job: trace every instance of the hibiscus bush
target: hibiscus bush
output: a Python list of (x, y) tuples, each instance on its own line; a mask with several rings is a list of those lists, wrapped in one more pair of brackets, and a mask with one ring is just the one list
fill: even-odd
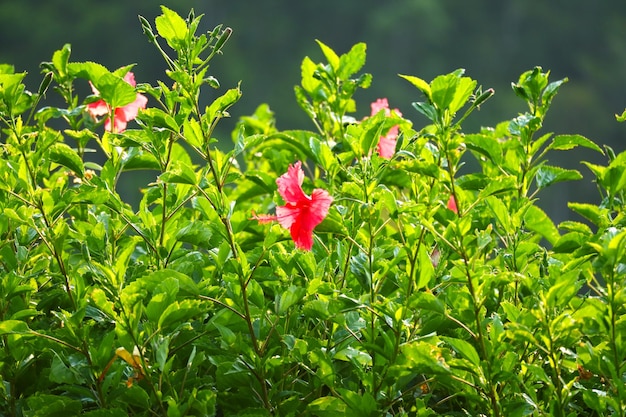
[[(625, 218), (626, 156), (578, 135), (541, 132), (554, 96), (567, 80), (551, 80), (549, 72), (537, 67), (525, 72), (511, 85), (528, 110), (492, 127), (466, 133), (463, 122), (476, 110), (487, 111), (493, 92), (458, 70), (427, 81), (413, 75), (400, 75), (415, 92), (414, 113), (402, 115), (392, 97), (357, 106), (354, 93), (371, 85), (372, 76), (363, 72), (367, 45), (360, 43), (341, 55), (319, 40), (321, 62), (305, 57), (301, 66), (302, 81), (295, 89), (295, 100), (312, 122), (302, 130), (280, 130), (270, 107), (261, 104), (251, 116), (240, 116), (229, 147), (215, 129), (230, 114), (242, 93), (238, 86), (224, 90), (209, 72), (211, 60), (222, 54), (232, 29), (220, 26), (199, 35), (200, 16), (182, 17), (166, 7), (153, 23), (140, 17), (142, 31), (168, 64), (164, 79), (151, 86), (135, 79), (131, 65), (112, 71), (95, 62), (73, 62), (67, 44), (42, 65), (42, 81), (36, 93), (24, 86), (25, 75), (7, 64), (0, 67), (0, 414), (10, 416), (364, 416), (626, 416), (626, 239)], [(599, 203), (568, 202), (576, 219), (557, 224), (537, 205), (545, 189), (558, 182), (587, 179), (596, 183)], [(604, 156), (606, 164), (583, 163), (580, 171), (550, 165), (549, 155), (580, 147)], [(118, 190), (137, 169), (149, 173), (135, 207)], [(45, 105), (51, 95), (62, 97), (64, 105)]]

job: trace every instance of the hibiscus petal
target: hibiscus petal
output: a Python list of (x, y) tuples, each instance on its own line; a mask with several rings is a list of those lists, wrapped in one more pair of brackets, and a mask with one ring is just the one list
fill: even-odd
[(100, 94), (98, 90), (95, 87), (91, 81), (89, 81), (89, 85), (91, 86), (92, 91), (94, 95), (98, 95)]
[(313, 231), (307, 228), (302, 224), (297, 222), (292, 225), (290, 229), (290, 233), (295, 244), (297, 248), (307, 250), (311, 250), (313, 245)]
[(284, 206), (280, 206), (276, 208), (276, 219), (284, 228), (289, 229), (293, 224), (298, 222), (301, 217), (301, 208), (296, 205), (288, 204)]
[(279, 193), (287, 203), (296, 203), (304, 199), (308, 199), (301, 187), (304, 179), (304, 173), (301, 167), (301, 162), (299, 161), (294, 164), (289, 166), (288, 171), (276, 180)]
[(135, 101), (121, 108), (124, 114), (125, 120), (128, 121), (135, 119), (138, 113), (138, 109), (145, 109), (147, 102), (148, 101), (146, 97), (138, 93)]
[(312, 230), (327, 216), (330, 206), (332, 203), (333, 199), (327, 191), (322, 189), (315, 189), (312, 194), (307, 218), (308, 226)]
[(449, 199), (447, 203), (447, 208), (457, 214), (458, 214), (458, 209), (454, 195), (450, 195)]
[(372, 116), (376, 115), (379, 111), (384, 110), (386, 114), (389, 114), (389, 106), (387, 98), (380, 98), (376, 100), (377, 101), (371, 103), (371, 116)]
[(109, 111), (109, 107), (104, 100), (98, 100), (98, 101), (91, 103), (89, 103), (86, 107), (87, 112), (94, 118), (101, 116), (108, 115)]
[(136, 85), (135, 76), (134, 78), (134, 73), (129, 71), (130, 72), (127, 72), (123, 79), (129, 84), (133, 87), (137, 86)]
[(378, 153), (382, 158), (387, 159), (391, 159), (395, 153), (396, 143), (396, 135), (392, 135), (388, 134), (387, 136), (381, 136), (378, 143), (377, 148)]

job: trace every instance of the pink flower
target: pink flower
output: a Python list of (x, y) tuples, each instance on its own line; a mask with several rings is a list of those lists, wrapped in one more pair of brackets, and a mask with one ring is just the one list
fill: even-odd
[[(110, 106), (103, 100), (96, 101), (87, 105), (87, 112), (95, 119), (101, 116), (107, 116), (105, 123), (105, 130), (120, 133), (125, 130), (128, 122), (136, 118), (139, 109), (145, 109), (147, 103), (147, 99), (144, 95), (137, 93), (136, 100), (127, 105), (120, 107), (114, 109), (114, 123), (113, 130), (111, 129), (110, 110)], [(124, 81), (134, 87), (136, 86), (134, 75), (131, 71), (124, 76)], [(99, 95), (99, 91), (90, 83), (91, 87), (95, 95)]]
[[(397, 137), (399, 128), (396, 124), (388, 130), (387, 134), (380, 137), (377, 147), (377, 151), (382, 158), (391, 159), (395, 152)], [(392, 111), (389, 107), (387, 98), (380, 98), (371, 104), (371, 116), (375, 115), (380, 111), (384, 111), (386, 116), (390, 116)], [(393, 109), (393, 112), (399, 116), (403, 114), (397, 109)]]
[(310, 197), (305, 194), (301, 186), (304, 179), (304, 173), (301, 167), (301, 162), (299, 161), (289, 166), (288, 171), (276, 180), (279, 192), (286, 204), (276, 208), (276, 215), (253, 215), (253, 218), (263, 224), (272, 221), (278, 221), (284, 228), (289, 229), (292, 238), (297, 248), (311, 250), (313, 243), (313, 230), (326, 216), (333, 199), (325, 189), (315, 189)]
[(456, 214), (458, 214), (458, 210), (455, 198), (454, 199), (454, 195), (450, 195), (449, 199), (447, 203), (447, 208), (452, 211)]

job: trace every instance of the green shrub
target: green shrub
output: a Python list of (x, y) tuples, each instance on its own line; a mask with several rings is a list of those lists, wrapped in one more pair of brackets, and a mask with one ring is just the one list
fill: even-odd
[[(243, 94), (237, 86), (218, 94), (219, 82), (208, 73), (210, 61), (221, 53), (232, 31), (221, 26), (198, 36), (199, 16), (184, 19), (164, 6), (154, 25), (140, 17), (143, 31), (168, 64), (167, 81), (135, 85), (130, 66), (111, 71), (94, 62), (71, 62), (68, 44), (42, 65), (43, 80), (36, 94), (28, 91), (11, 65), (0, 66), (0, 337), (0, 414), (16, 416), (338, 416), (625, 416), (626, 236), (624, 214), (626, 158), (579, 135), (554, 135), (540, 131), (553, 97), (566, 80), (553, 81), (539, 66), (522, 74), (512, 89), (528, 106), (527, 112), (476, 133), (464, 133), (462, 123), (494, 94), (458, 70), (427, 81), (402, 74), (416, 96), (414, 117), (425, 125), (419, 129), (384, 98), (372, 104), (370, 115), (359, 119), (353, 93), (372, 84), (371, 75), (362, 73), (367, 47), (360, 43), (341, 56), (319, 41), (325, 62), (303, 59), (301, 84), (295, 88), (296, 103), (310, 116), (313, 130), (278, 130), (272, 111), (262, 104), (253, 115), (239, 118), (231, 150), (223, 150), (213, 132)], [(556, 224), (536, 205), (542, 191), (557, 182), (583, 179), (581, 172), (548, 164), (548, 154), (583, 147), (607, 156), (606, 166), (585, 163), (599, 189), (601, 204), (568, 203), (581, 220)], [(136, 209), (117, 190), (134, 170), (148, 171), (152, 179), (143, 189)], [(64, 107), (44, 106), (51, 87), (64, 99)], [(93, 95), (81, 94), (91, 83)]]

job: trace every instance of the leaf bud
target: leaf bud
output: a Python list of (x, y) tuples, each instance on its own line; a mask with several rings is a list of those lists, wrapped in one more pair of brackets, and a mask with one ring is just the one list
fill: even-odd
[(141, 23), (143, 32), (151, 43), (156, 43), (156, 37), (149, 22), (143, 16), (139, 15), (138, 17)]
[(230, 27), (226, 27), (222, 32), (219, 38), (214, 47), (214, 51), (219, 52), (227, 40), (228, 40), (232, 33), (232, 29)]
[(45, 94), (53, 78), (53, 72), (49, 71), (45, 75), (39, 87), (38, 91), (38, 95), (40, 96)]
[(481, 94), (474, 100), (473, 105), (474, 107), (478, 107), (487, 100), (495, 94), (495, 90), (492, 88), (490, 88)]

